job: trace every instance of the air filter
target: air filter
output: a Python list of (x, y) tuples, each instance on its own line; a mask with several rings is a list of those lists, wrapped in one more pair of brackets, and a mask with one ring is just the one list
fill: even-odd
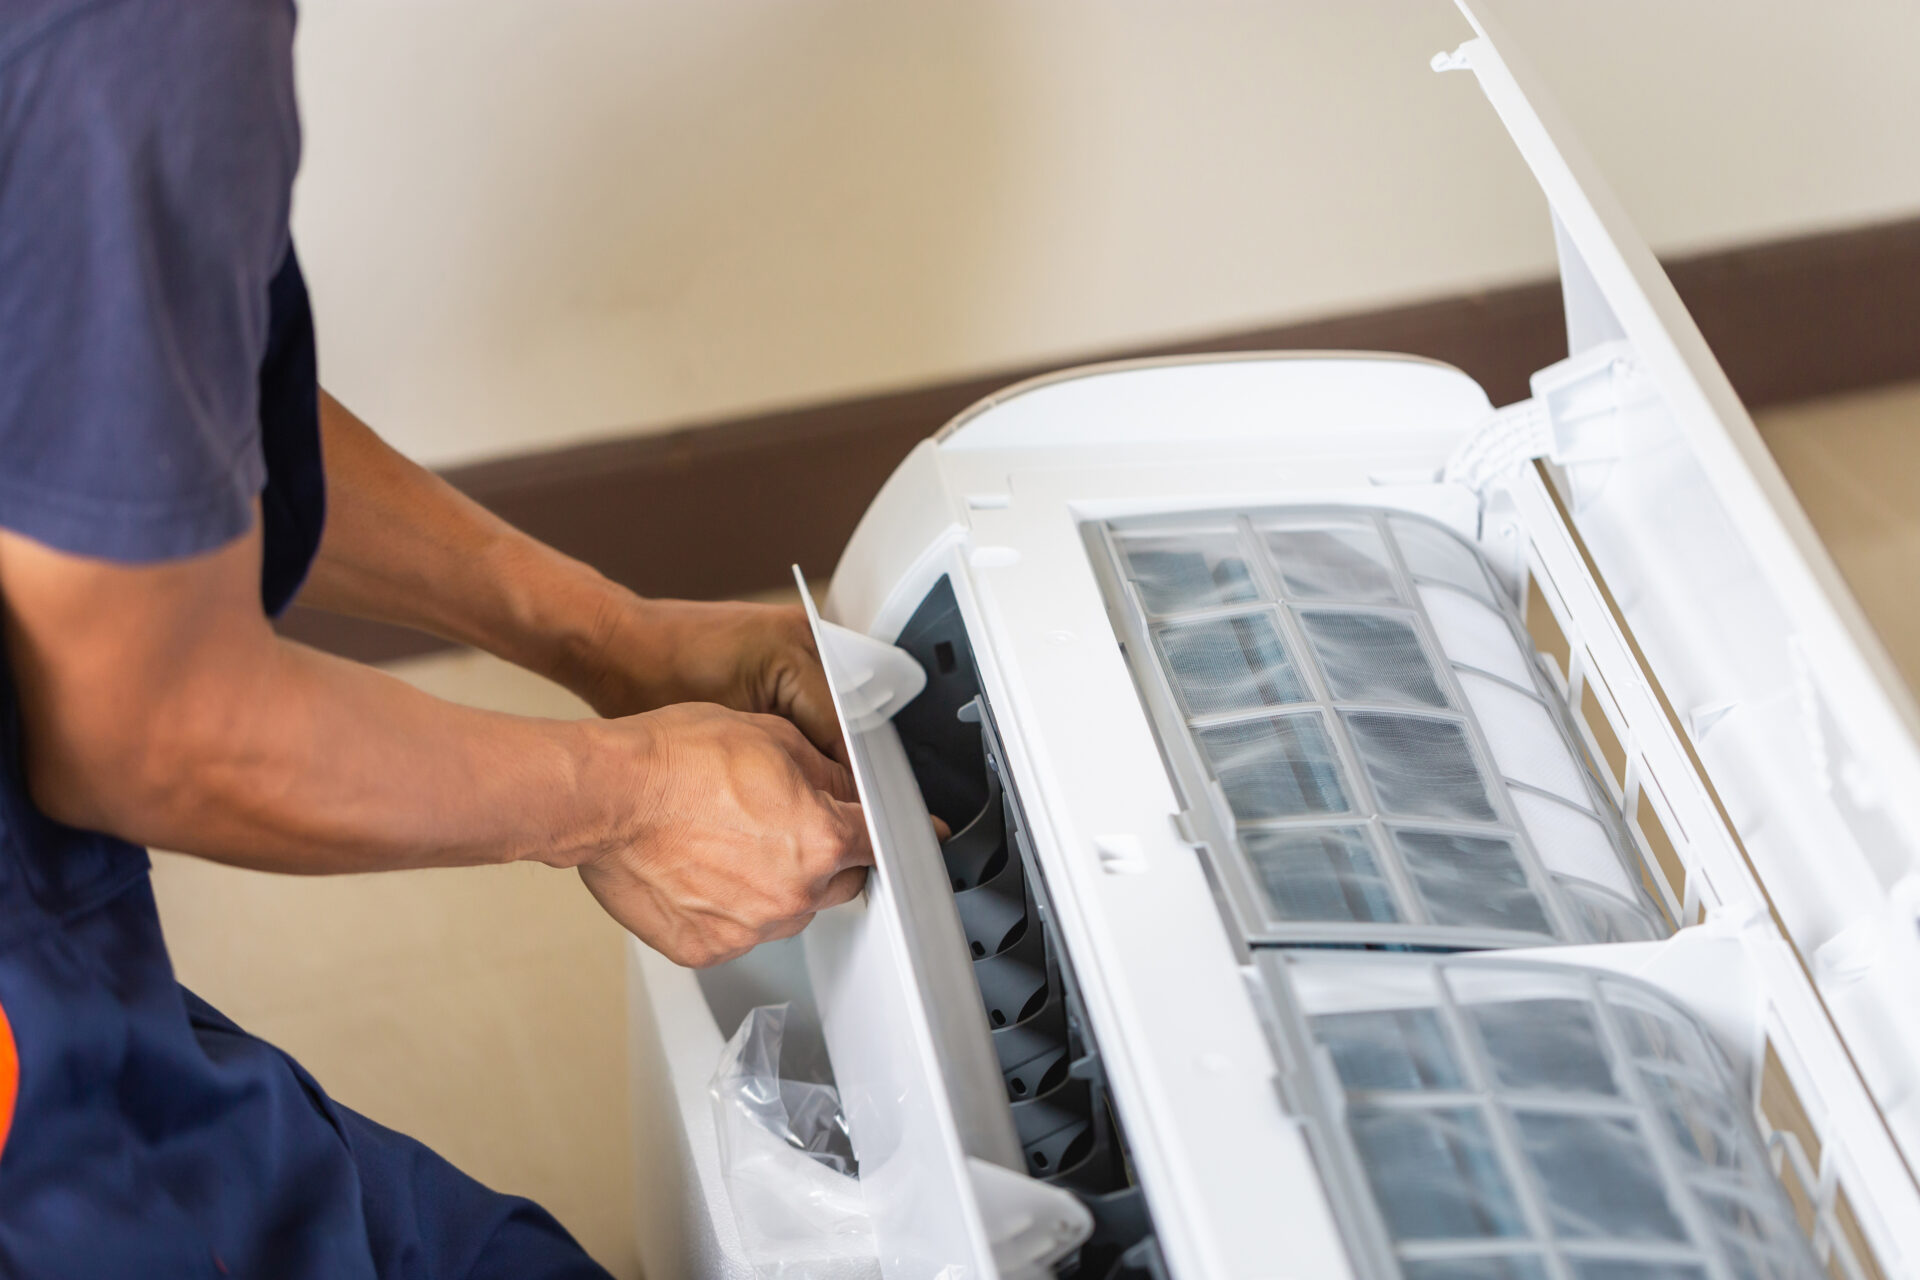
[(1199, 840), (1204, 843), (1247, 943), (1468, 948), (1655, 939), (1668, 928), (1641, 885), (1619, 815), (1593, 775), (1512, 606), (1472, 546), (1439, 524), (1398, 512), (1322, 507), (1125, 520), (1088, 527), (1112, 615)]

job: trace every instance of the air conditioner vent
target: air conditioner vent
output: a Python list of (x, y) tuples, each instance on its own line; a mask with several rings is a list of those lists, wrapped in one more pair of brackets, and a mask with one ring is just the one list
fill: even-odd
[(928, 689), (894, 719), (928, 805), (954, 832), (941, 848), (982, 1006), (1006, 1086), (1006, 1098), (1028, 1175), (1073, 1191), (1094, 1215), (1094, 1233), (1058, 1274), (1078, 1280), (1166, 1280), (1144, 1192), (1134, 1180), (1121, 1127), (1110, 1102), (1104, 1069), (1055, 927), (1020, 805), (1009, 778), (950, 583), (942, 578), (897, 641), (929, 669)]

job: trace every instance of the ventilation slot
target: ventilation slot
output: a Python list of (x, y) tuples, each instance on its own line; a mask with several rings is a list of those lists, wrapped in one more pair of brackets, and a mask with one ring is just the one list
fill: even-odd
[(929, 668), (929, 688), (895, 719), (928, 806), (954, 831), (941, 850), (1028, 1175), (1070, 1190), (1088, 1207), (1096, 1223), (1089, 1239), (1058, 1274), (1083, 1280), (1165, 1280), (1144, 1192), (1133, 1180), (1122, 1133), (1109, 1099), (1105, 1074), (1055, 928), (1017, 797), (1012, 792), (950, 585), (944, 578), (923, 603), (897, 642)]
[(1096, 1229), (1071, 1276), (1155, 1275), (1137, 1268), (1145, 1250), (1125, 1261), (1149, 1229), (1140, 1190), (1132, 1183), (1099, 1056), (1084, 1032), (1085, 1022), (1043, 899), (1035, 891), (1037, 871), (1019, 810), (1002, 782), (1004, 765), (978, 700), (961, 710), (960, 719), (979, 725), (987, 797), (979, 813), (942, 846), (948, 871), (1028, 1174), (1075, 1191), (1095, 1215)]
[(1800, 1228), (1808, 1235), (1833, 1280), (1885, 1280), (1885, 1274), (1864, 1237), (1841, 1179), (1824, 1168), (1825, 1148), (1771, 1038), (1765, 1047), (1759, 1085), (1757, 1112), (1773, 1162), (1793, 1204)]

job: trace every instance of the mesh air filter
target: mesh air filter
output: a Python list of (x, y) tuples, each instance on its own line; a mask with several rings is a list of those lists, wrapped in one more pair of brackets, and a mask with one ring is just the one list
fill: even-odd
[(1473, 547), (1442, 526), (1415, 516), (1356, 508), (1308, 508), (1137, 519), (1088, 527), (1117, 627), (1197, 832), (1206, 846), (1248, 943), (1472, 948), (1659, 937), (1665, 924), (1640, 885), (1620, 817), (1591, 772), (1515, 613)]

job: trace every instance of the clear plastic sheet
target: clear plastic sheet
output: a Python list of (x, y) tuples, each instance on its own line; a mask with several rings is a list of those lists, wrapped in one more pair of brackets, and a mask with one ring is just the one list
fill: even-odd
[(780, 1068), (788, 1007), (785, 1003), (751, 1009), (726, 1047), (711, 1085), (721, 1169), (747, 1260), (760, 1276), (780, 1280), (875, 1280), (881, 1275), (872, 1232), (838, 1095), (834, 1085), (782, 1078)]
[(1254, 614), (1167, 624), (1155, 629), (1155, 640), (1187, 715), (1193, 716), (1240, 711), (1301, 701), (1307, 696), (1269, 613)]

